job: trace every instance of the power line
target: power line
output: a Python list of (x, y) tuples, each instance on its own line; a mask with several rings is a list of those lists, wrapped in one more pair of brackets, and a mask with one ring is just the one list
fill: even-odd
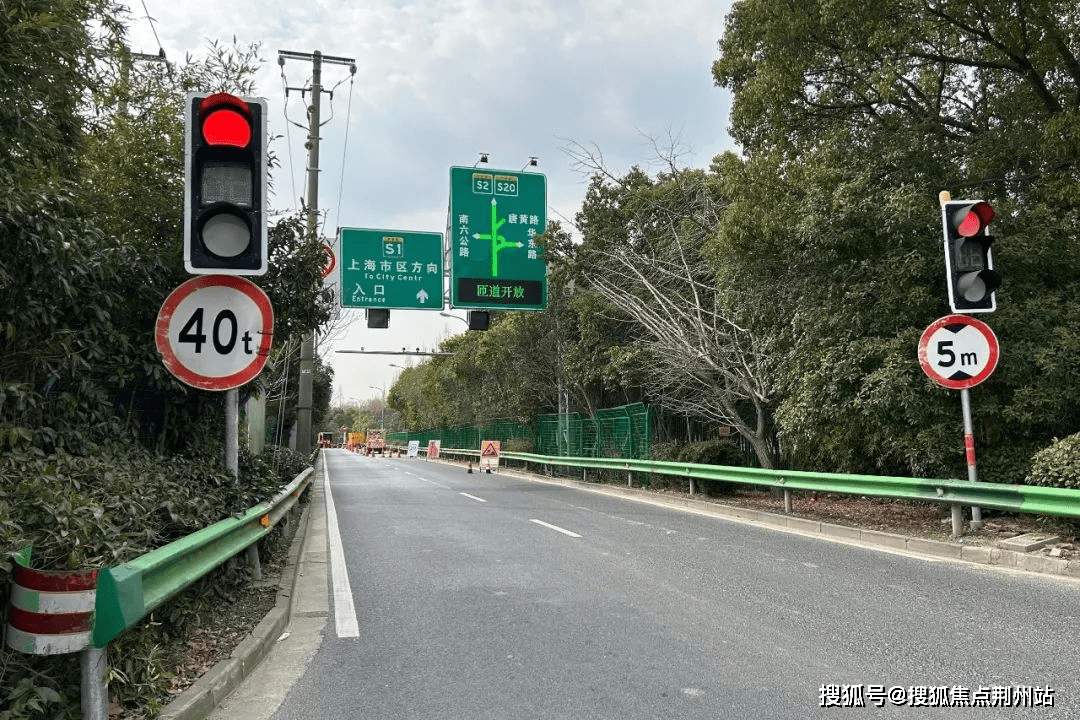
[(340, 216), (342, 201), (344, 182), (344, 172), (349, 134), (349, 127), (351, 119), (351, 106), (356, 68), (354, 64), (351, 68), (349, 92), (344, 140), (343, 147), (341, 167), (341, 171), (339, 179), (339, 193), (334, 226), (335, 230), (335, 239), (337, 234), (336, 230), (340, 227)]
[(163, 56), (163, 47), (156, 31), (153, 19), (150, 15), (145, 0), (141, 0), (141, 4), (144, 9), (145, 16), (150, 26), (156, 42), (161, 53)]
[(286, 143), (289, 160), (289, 166), (290, 170), (289, 177), (292, 191), (289, 206), (290, 208), (296, 205), (298, 197), (295, 184), (295, 166), (291, 149), (292, 145), (291, 140), (290, 127), (293, 123), (288, 119), (288, 105), (289, 95), (287, 81), (284, 68), (284, 62), (279, 63), (281, 70), (281, 75), (284, 98), (283, 109), (283, 117), (285, 121), (285, 127)]

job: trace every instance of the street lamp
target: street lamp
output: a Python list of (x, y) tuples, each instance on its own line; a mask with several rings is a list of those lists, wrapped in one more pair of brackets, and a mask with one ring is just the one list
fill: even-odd
[(381, 391), (381, 396), (380, 423), (380, 427), (385, 427), (385, 416), (386, 394), (386, 390), (385, 385), (380, 388), (376, 386), (368, 386), (369, 388)]
[(462, 322), (468, 326), (468, 321), (460, 316), (455, 315), (445, 312), (440, 312), (439, 315), (445, 317), (454, 319)]

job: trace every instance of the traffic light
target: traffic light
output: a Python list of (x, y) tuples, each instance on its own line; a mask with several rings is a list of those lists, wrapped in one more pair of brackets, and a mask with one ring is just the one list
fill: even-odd
[(371, 329), (387, 329), (389, 325), (390, 313), (389, 309), (368, 308), (366, 311), (367, 327)]
[(266, 101), (260, 98), (242, 98), (226, 93), (207, 94), (191, 93), (186, 97), (185, 116), (185, 213), (184, 258), (186, 270), (193, 274), (265, 275), (268, 265), (266, 218)]
[(483, 331), (488, 330), (490, 323), (490, 315), (489, 311), (475, 310), (469, 310), (467, 314), (468, 320), (468, 325), (470, 330), (474, 330)]
[(987, 228), (995, 216), (993, 208), (986, 201), (962, 201), (947, 201), (942, 204), (942, 212), (948, 289), (950, 306), (954, 312), (966, 313), (993, 312), (996, 308), (995, 292), (1001, 284), (1001, 276), (994, 270), (991, 248), (994, 239)]

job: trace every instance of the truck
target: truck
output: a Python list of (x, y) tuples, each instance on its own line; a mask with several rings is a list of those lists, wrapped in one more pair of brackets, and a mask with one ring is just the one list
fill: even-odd
[(333, 433), (329, 432), (320, 432), (318, 435), (318, 447), (323, 448), (329, 448), (333, 447)]
[(385, 454), (386, 448), (386, 444), (384, 430), (381, 428), (368, 428), (366, 431), (366, 450), (365, 454), (369, 456), (377, 452), (380, 456)]

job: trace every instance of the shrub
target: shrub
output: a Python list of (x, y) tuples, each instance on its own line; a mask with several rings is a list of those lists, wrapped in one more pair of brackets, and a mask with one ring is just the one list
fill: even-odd
[(509, 452), (531, 453), (535, 453), (535, 443), (533, 439), (529, 438), (509, 438), (501, 445), (501, 450)]
[(731, 466), (745, 466), (744, 453), (733, 442), (722, 440), (710, 440), (684, 444), (679, 449), (677, 461), (686, 463)]
[(1038, 451), (1033, 457), (1028, 475), (1025, 480), (1027, 484), (1066, 488), (1080, 488), (1080, 433), (1060, 439), (1055, 438), (1050, 446)]
[[(226, 471), (218, 451), (198, 457), (164, 456), (135, 445), (119, 445), (97, 447), (94, 455), (76, 455), (65, 451), (0, 453), (0, 606), (7, 606), (6, 591), (15, 553), (30, 544), (32, 566), (39, 569), (76, 570), (115, 566), (271, 498), (307, 466), (300, 454), (279, 448), (258, 457), (241, 452), (239, 482)], [(113, 664), (115, 694), (142, 707), (155, 708), (169, 682), (169, 659), (160, 649), (183, 628), (189, 618), (211, 603), (209, 590), (234, 587), (247, 575), (247, 569), (223, 567), (202, 579), (110, 645), (110, 653), (130, 660)], [(2, 647), (0, 655), (0, 719), (78, 717), (79, 675), (77, 656), (40, 657), (23, 655)]]
[(663, 443), (654, 443), (651, 447), (651, 459), (658, 461), (673, 461), (677, 460), (680, 444), (673, 442), (665, 442)]

